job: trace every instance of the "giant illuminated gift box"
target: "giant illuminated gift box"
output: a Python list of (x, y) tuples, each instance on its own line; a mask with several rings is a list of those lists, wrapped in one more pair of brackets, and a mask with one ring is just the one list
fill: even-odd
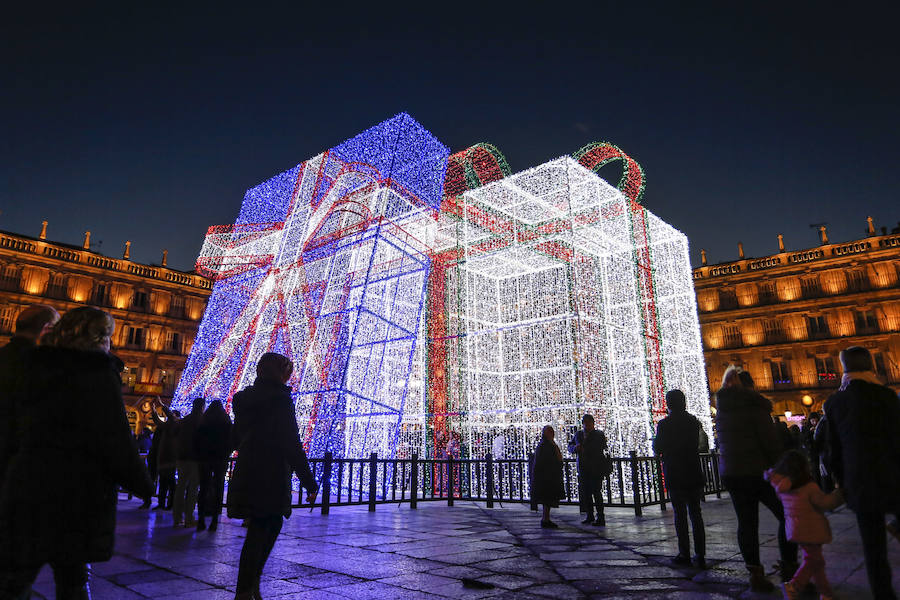
[[(337, 456), (439, 456), (447, 452), (449, 439), (456, 438), (464, 456), (484, 456), (497, 436), (506, 438), (507, 456), (523, 456), (532, 449), (542, 425), (553, 424), (565, 435), (584, 412), (592, 412), (610, 439), (613, 453), (647, 450), (654, 423), (664, 412), (664, 391), (676, 386), (686, 392), (690, 409), (709, 428), (705, 375), (685, 236), (655, 217), (637, 202), (644, 185), (639, 166), (615, 147), (601, 143), (578, 152), (579, 159), (561, 158), (513, 176), (494, 148), (482, 144), (448, 158), (448, 150), (407, 114), (403, 113), (247, 191), (236, 225), (210, 228), (196, 267), (217, 280), (173, 403), (184, 410), (196, 395), (229, 403), (234, 393), (253, 382), (256, 362), (265, 351), (289, 356), (296, 367), (290, 383), (303, 439), (313, 457), (330, 450)], [(613, 158), (626, 162), (621, 187), (630, 198), (591, 172)]]
[(572, 158), (564, 157), (464, 192), (445, 202), (433, 247), (432, 292), (442, 292), (429, 298), (430, 354), (442, 358), (430, 366), (429, 415), (438, 451), (443, 429), (458, 431), (473, 456), (489, 453), (496, 435), (504, 435), (507, 455), (524, 456), (532, 450), (543, 425), (553, 425), (563, 445), (584, 413), (591, 413), (607, 435), (613, 455), (648, 452), (656, 422), (665, 414), (664, 391), (677, 387), (687, 394), (689, 411), (700, 417), (709, 432), (708, 395), (686, 237)]

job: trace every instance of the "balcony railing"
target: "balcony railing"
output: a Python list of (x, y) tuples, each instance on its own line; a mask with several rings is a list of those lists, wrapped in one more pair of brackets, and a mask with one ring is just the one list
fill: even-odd
[(16, 277), (0, 277), (0, 289), (7, 291), (18, 291), (20, 288), (20, 278)]
[(868, 279), (859, 280), (855, 279), (848, 281), (846, 288), (840, 291), (830, 292), (824, 290), (819, 286), (804, 286), (796, 297), (790, 300), (780, 299), (776, 293), (770, 290), (759, 291), (756, 302), (745, 304), (740, 304), (736, 296), (720, 294), (718, 307), (713, 310), (702, 310), (699, 312), (715, 312), (725, 310), (745, 309), (754, 307), (788, 303), (864, 292), (886, 290), (900, 287), (900, 279), (891, 285), (883, 286), (873, 286)]
[(820, 328), (808, 327), (807, 332), (807, 339), (813, 340), (817, 340), (826, 339), (833, 337), (839, 337), (837, 336), (832, 336), (832, 335), (828, 327)]
[[(380, 504), (408, 503), (412, 509), (420, 502), (445, 500), (450, 507), (456, 500), (485, 502), (489, 509), (496, 503), (527, 503), (536, 508), (530, 497), (530, 474), (533, 458), (493, 460), (489, 453), (484, 459), (420, 459), (415, 453), (409, 459), (379, 459), (374, 452), (368, 459), (333, 458), (330, 452), (323, 457), (310, 459), (310, 466), (321, 487), (316, 505), (324, 515), (335, 506), (367, 505), (371, 512)], [(608, 506), (632, 508), (638, 517), (644, 507), (658, 504), (664, 511), (669, 498), (658, 457), (639, 456), (632, 451), (628, 457), (612, 458), (613, 471), (603, 482), (604, 505)], [(719, 497), (724, 489), (719, 476), (717, 453), (700, 454), (701, 465), (705, 476), (704, 494)], [(575, 459), (564, 459), (563, 469), (565, 496), (560, 502), (566, 505), (578, 505), (578, 477)], [(301, 505), (299, 483), (295, 478), (292, 488), (297, 495), (294, 507)], [(235, 459), (231, 459), (227, 473), (230, 479)]]

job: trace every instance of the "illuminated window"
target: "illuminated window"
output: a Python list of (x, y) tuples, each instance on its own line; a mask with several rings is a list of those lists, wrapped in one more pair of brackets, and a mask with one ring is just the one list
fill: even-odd
[(828, 325), (824, 316), (821, 315), (817, 316), (811, 316), (807, 317), (807, 327), (810, 338), (819, 338), (828, 337), (829, 333)]
[(816, 298), (822, 295), (820, 283), (818, 277), (801, 279), (801, 284), (802, 294), (804, 298)]
[(185, 300), (183, 296), (177, 295), (173, 297), (171, 305), (169, 312), (169, 316), (182, 319), (185, 318)]
[(856, 330), (858, 334), (867, 333), (873, 333), (878, 331), (878, 323), (874, 311), (868, 309), (857, 311), (855, 316), (856, 326)]
[(723, 325), (723, 336), (726, 348), (730, 348), (739, 347), (743, 345), (740, 329), (737, 325)]
[(765, 339), (767, 343), (778, 343), (787, 341), (787, 337), (784, 330), (782, 322), (778, 319), (769, 319), (764, 321), (764, 327)]
[(837, 380), (839, 376), (835, 366), (834, 358), (830, 357), (816, 358), (815, 361), (817, 376), (819, 382), (828, 382)]
[(141, 348), (145, 348), (146, 338), (146, 329), (142, 328), (129, 327), (126, 341), (126, 345), (130, 347)]
[(110, 302), (110, 286), (107, 284), (97, 284), (94, 289), (92, 297), (93, 303), (100, 306), (108, 306)]
[(847, 272), (848, 284), (848, 291), (854, 292), (861, 291), (869, 290), (868, 280), (864, 271), (860, 270), (852, 270)]
[(135, 385), (137, 378), (136, 367), (131, 367), (127, 366), (123, 368), (122, 377), (123, 385), (127, 387), (132, 387)]
[(133, 308), (141, 310), (146, 310), (149, 304), (148, 300), (148, 296), (147, 292), (141, 291), (136, 291), (133, 296), (132, 303)]
[(181, 335), (177, 332), (168, 332), (166, 342), (166, 350), (176, 354), (182, 354), (182, 344)]
[(786, 385), (792, 383), (792, 378), (788, 361), (784, 360), (773, 360), (770, 364), (772, 379), (774, 385)]
[(735, 289), (731, 288), (719, 289), (719, 291), (721, 308), (726, 309), (733, 309), (738, 307), (738, 304)]
[(66, 276), (61, 273), (56, 273), (52, 275), (47, 291), (47, 295), (52, 298), (63, 299), (67, 299), (67, 291)]
[(13, 333), (13, 326), (15, 315), (15, 309), (12, 307), (5, 307), (0, 310), (0, 332), (5, 333)]
[(885, 358), (883, 354), (884, 353), (876, 352), (872, 354), (876, 374), (883, 378), (887, 377), (888, 373), (886, 367)]

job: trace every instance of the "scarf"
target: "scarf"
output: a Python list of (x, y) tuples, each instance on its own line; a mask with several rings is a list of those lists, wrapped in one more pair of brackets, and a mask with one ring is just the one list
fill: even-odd
[(882, 385), (882, 383), (873, 371), (858, 371), (854, 372), (844, 372), (842, 376), (840, 388), (841, 391), (845, 390), (852, 380), (860, 380), (879, 385)]

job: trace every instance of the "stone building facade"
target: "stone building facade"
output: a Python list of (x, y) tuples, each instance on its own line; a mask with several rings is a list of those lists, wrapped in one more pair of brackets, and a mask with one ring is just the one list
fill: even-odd
[(149, 421), (149, 399), (159, 395), (168, 404), (183, 369), (212, 288), (212, 282), (203, 276), (166, 267), (165, 250), (161, 265), (145, 265), (130, 261), (130, 242), (126, 244), (123, 259), (110, 258), (90, 249), (90, 233), (86, 232), (84, 243), (81, 247), (46, 240), (46, 221), (38, 238), (0, 231), (0, 344), (5, 344), (12, 334), (17, 316), (27, 306), (38, 303), (54, 306), (61, 314), (72, 308), (88, 305), (103, 308), (115, 318), (116, 326), (112, 341), (112, 350), (125, 364), (123, 379), (123, 394), (129, 419), (137, 431)]
[(877, 375), (895, 390), (900, 389), (900, 231), (877, 233), (869, 218), (869, 236), (849, 243), (830, 244), (824, 226), (820, 228), (820, 246), (798, 251), (785, 251), (782, 235), (778, 235), (779, 253), (759, 258), (745, 258), (739, 245), (740, 260), (708, 266), (703, 252), (703, 265), (693, 271), (708, 377), (712, 393), (718, 388), (728, 364), (739, 364), (750, 371), (762, 393), (773, 400), (775, 412), (799, 414), (821, 409), (823, 402), (839, 384), (841, 376), (839, 350), (854, 345), (866, 346), (873, 353)]

